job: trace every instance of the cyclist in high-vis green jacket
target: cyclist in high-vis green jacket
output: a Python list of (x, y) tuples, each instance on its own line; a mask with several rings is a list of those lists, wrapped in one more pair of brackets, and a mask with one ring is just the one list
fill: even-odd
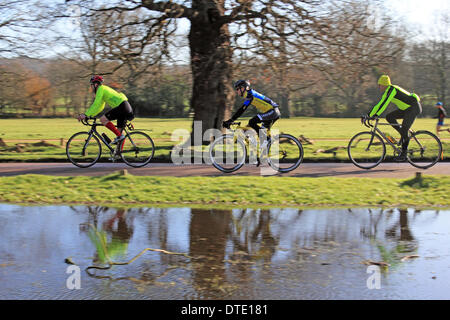
[(402, 161), (406, 160), (406, 153), (409, 142), (408, 132), (416, 118), (422, 111), (422, 109), (419, 96), (415, 93), (411, 93), (396, 85), (392, 85), (388, 75), (382, 75), (378, 81), (379, 88), (383, 95), (381, 101), (373, 107), (369, 113), (369, 117), (380, 116), (391, 102), (395, 104), (398, 108), (398, 109), (386, 115), (386, 120), (391, 124), (398, 124), (397, 119), (403, 119), (401, 127), (397, 126), (392, 126), (401, 134), (402, 152), (397, 159), (398, 161)]
[[(123, 140), (125, 137), (122, 132), (127, 122), (125, 121), (134, 119), (133, 111), (126, 96), (103, 84), (103, 77), (96, 75), (91, 77), (90, 83), (95, 93), (95, 100), (85, 113), (78, 116), (79, 121), (84, 119), (87, 117), (92, 117), (98, 115), (104, 108), (107, 103), (112, 109), (100, 117), (100, 122), (104, 125), (117, 136), (113, 142), (115, 144)], [(117, 127), (110, 121), (112, 120), (117, 120)]]

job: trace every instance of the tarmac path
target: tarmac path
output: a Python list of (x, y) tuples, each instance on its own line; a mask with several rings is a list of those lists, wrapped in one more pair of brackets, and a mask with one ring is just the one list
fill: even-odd
[(373, 169), (369, 170), (360, 169), (350, 163), (303, 163), (295, 170), (289, 173), (282, 175), (268, 167), (258, 167), (251, 165), (246, 165), (236, 172), (229, 174), (222, 173), (210, 165), (203, 164), (191, 165), (176, 165), (169, 163), (151, 163), (144, 167), (140, 168), (132, 168), (123, 163), (98, 163), (89, 168), (82, 169), (75, 166), (70, 163), (26, 163), (16, 162), (14, 163), (0, 163), (0, 176), (12, 176), (24, 174), (37, 174), (61, 176), (96, 176), (110, 174), (116, 171), (126, 169), (129, 174), (141, 176), (175, 176), (179, 177), (188, 176), (231, 176), (235, 175), (244, 176), (270, 176), (275, 175), (297, 177), (361, 177), (384, 178), (408, 178), (413, 176), (418, 172), (427, 175), (450, 175), (450, 162), (445, 162), (439, 163), (431, 168), (424, 170), (415, 168), (408, 163), (393, 163), (385, 162)]

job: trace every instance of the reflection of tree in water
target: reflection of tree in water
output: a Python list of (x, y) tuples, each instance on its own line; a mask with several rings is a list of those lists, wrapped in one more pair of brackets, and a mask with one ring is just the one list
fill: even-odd
[[(271, 229), (272, 224), (276, 222), (281, 234), (292, 225), (292, 220), (282, 224), (277, 221), (278, 215), (273, 215), (270, 210), (219, 210), (210, 210), (192, 209), (190, 229), (190, 256), (201, 259), (197, 262), (193, 262), (193, 280), (196, 291), (207, 297), (213, 297), (220, 296), (242, 283), (251, 284), (252, 265), (259, 262), (264, 263), (270, 263), (278, 247), (280, 236), (273, 233)], [(227, 280), (227, 273), (233, 276)], [(293, 218), (298, 219), (299, 214)]]
[[(385, 234), (386, 238), (398, 241), (414, 241), (415, 239), (410, 229), (409, 222), (408, 213), (407, 209), (398, 209), (398, 216), (395, 211), (396, 210), (391, 209), (385, 210), (381, 210), (378, 212), (374, 212), (369, 208), (369, 225), (363, 225), (361, 229), (361, 234), (365, 237), (373, 239), (376, 239), (380, 223), (383, 222), (387, 225), (391, 223), (392, 219), (394, 222), (388, 227), (386, 227)], [(415, 211), (413, 217), (414, 219), (421, 212), (419, 211)]]
[(90, 225), (97, 227), (98, 225), (98, 221), (101, 214), (109, 210), (109, 208), (108, 207), (96, 206), (76, 207), (72, 207), (72, 205), (70, 208), (77, 213), (85, 215), (87, 210), (88, 215), (87, 220), (85, 223), (80, 224), (80, 227), (81, 231), (88, 231)]
[[(413, 234), (410, 227), (411, 217), (413, 222), (421, 212), (420, 210), (415, 210), (412, 214), (409, 214), (407, 209), (400, 209), (396, 210), (392, 209), (381, 210), (377, 213), (369, 209), (370, 219), (369, 227), (363, 227), (361, 231), (362, 235), (375, 241), (382, 257), (384, 261), (395, 265), (406, 253), (416, 253), (418, 249), (418, 243)], [(386, 240), (393, 241), (395, 245), (389, 250), (390, 244), (377, 238), (378, 230), (382, 221), (385, 227), (384, 235)]]
[(226, 245), (231, 232), (230, 228), (231, 224), (231, 210), (213, 210), (191, 209), (190, 238), (190, 256), (203, 259), (197, 262), (193, 262), (193, 274), (192, 279), (197, 292), (201, 294), (203, 292), (209, 296), (219, 294), (223, 285), (226, 281), (226, 276), (224, 263), (226, 250)]
[(279, 237), (275, 237), (271, 232), (270, 226), (272, 221), (270, 210), (242, 210), (233, 220), (233, 231), (232, 240), (235, 251), (244, 252), (255, 258), (261, 258), (266, 261), (271, 259), (276, 250), (276, 247), (279, 241)]
[(388, 238), (394, 239), (400, 241), (414, 241), (415, 239), (411, 232), (409, 224), (408, 211), (405, 209), (400, 209), (399, 212), (399, 217), (396, 223), (395, 223), (388, 229), (387, 229), (385, 233)]

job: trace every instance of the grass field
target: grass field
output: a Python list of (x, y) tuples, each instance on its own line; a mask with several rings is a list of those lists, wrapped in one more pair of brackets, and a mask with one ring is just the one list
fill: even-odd
[(357, 206), (436, 207), (450, 207), (450, 200), (447, 196), (450, 176), (427, 176), (409, 179), (339, 178), (328, 177), (320, 178), (264, 177), (254, 177), (250, 180), (246, 177), (235, 176), (231, 177), (149, 177), (128, 175), (124, 176), (114, 173), (106, 176), (92, 177), (59, 177), (39, 175), (26, 175), (10, 177), (0, 177), (0, 202), (5, 203), (38, 204), (88, 204), (115, 206), (224, 206), (231, 207), (303, 207), (342, 206), (353, 207)]
[[(0, 138), (6, 142), (7, 146), (0, 146), (0, 161), (66, 161), (65, 148), (65, 143), (74, 132), (87, 131), (88, 127), (84, 126), (75, 119), (2, 119), (0, 123)], [(357, 118), (350, 119), (330, 118), (292, 118), (290, 119), (280, 119), (273, 128), (298, 137), (302, 135), (312, 140), (314, 144), (303, 144), (305, 152), (304, 159), (314, 161), (326, 160), (333, 161), (348, 161), (346, 147), (350, 138), (355, 134), (366, 129)], [(154, 161), (170, 161), (170, 153), (174, 145), (179, 143), (171, 140), (172, 133), (177, 129), (191, 130), (191, 119), (140, 119), (133, 121), (136, 128), (145, 130), (154, 140), (156, 147), (155, 157)], [(436, 119), (417, 119), (413, 126), (415, 130), (423, 129), (435, 132)], [(444, 147), (444, 156), (450, 145), (450, 133), (440, 133)], [(383, 126), (383, 130), (398, 138), (397, 132), (388, 126)], [(100, 132), (105, 132), (111, 137), (113, 135), (106, 129), (101, 127)], [(393, 151), (388, 149), (388, 157)], [(39, 143), (42, 139), (46, 143)], [(249, 119), (242, 118), (243, 122)]]
[[(152, 177), (112, 174), (107, 176), (93, 177), (58, 177), (38, 175), (26, 175), (0, 178), (0, 203), (46, 204), (90, 204), (116, 206), (221, 206), (257, 207), (268, 206), (274, 207), (349, 206), (406, 206), (421, 207), (450, 206), (450, 199), (447, 195), (450, 184), (450, 177), (444, 176), (425, 177), (421, 180), (412, 179), (344, 178), (325, 177), (321, 178), (253, 177), (250, 182), (248, 177)], [(74, 119), (9, 119), (0, 121), (0, 136), (8, 145), (0, 148), (0, 161), (67, 161), (64, 142), (74, 133), (88, 129)], [(306, 161), (348, 161), (346, 147), (350, 138), (358, 132), (366, 130), (357, 119), (303, 118), (279, 120), (274, 128), (297, 137), (301, 135), (313, 140), (313, 144), (304, 144)], [(172, 148), (177, 142), (171, 140), (172, 133), (177, 129), (191, 130), (191, 121), (187, 119), (138, 119), (134, 122), (136, 129), (145, 129), (152, 137), (157, 147), (154, 161), (169, 161)], [(434, 132), (435, 119), (418, 119), (412, 129), (425, 129)], [(448, 149), (450, 140), (443, 133), (444, 153)], [(393, 129), (386, 126), (384, 131), (398, 137)], [(320, 150), (327, 150), (336, 148), (335, 153), (316, 152)], [(65, 139), (61, 145), (61, 138)]]

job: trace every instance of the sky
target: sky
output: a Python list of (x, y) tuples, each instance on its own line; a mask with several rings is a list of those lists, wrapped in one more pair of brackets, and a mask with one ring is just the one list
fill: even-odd
[[(436, 18), (441, 14), (445, 12), (450, 16), (450, 0), (380, 0), (384, 4), (377, 9), (382, 10), (388, 10), (388, 13), (396, 19), (402, 20), (413, 34), (415, 34), (414, 40), (417, 41), (428, 39), (436, 35), (435, 27), (436, 29)], [(63, 30), (65, 34), (73, 32), (77, 33), (78, 26), (75, 20), (70, 21), (62, 21), (55, 25), (56, 29)], [(186, 34), (189, 29), (189, 21), (186, 19), (180, 19), (178, 27), (179, 31), (178, 34)], [(184, 57), (188, 57), (188, 51), (186, 49), (179, 51), (178, 58), (187, 61)], [(63, 45), (59, 46), (53, 46), (51, 55), (60, 51), (64, 52), (65, 49)], [(48, 1), (53, 2), (60, 2), (65, 0), (43, 0), (44, 2)], [(78, 13), (74, 11), (73, 14)], [(69, 6), (69, 12), (71, 7)]]
[(439, 15), (440, 14), (445, 12), (450, 15), (450, 0), (386, 0), (384, 5), (388, 8), (397, 16), (403, 18), (404, 21), (413, 28), (416, 27), (422, 29), (426, 38), (428, 34), (433, 33), (433, 30), (436, 26), (436, 20)]

